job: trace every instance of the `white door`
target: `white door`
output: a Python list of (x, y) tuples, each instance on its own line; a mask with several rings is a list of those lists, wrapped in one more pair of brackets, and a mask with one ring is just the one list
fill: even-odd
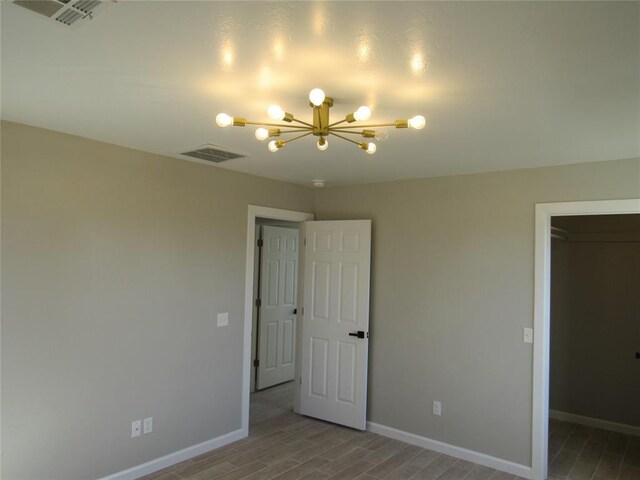
[(297, 229), (267, 226), (263, 226), (263, 244), (261, 256), (260, 289), (259, 331), (257, 382), (259, 390), (294, 379), (294, 368), (296, 328), (296, 308), (298, 256), (298, 243), (299, 233)]
[(366, 430), (366, 419), (370, 270), (371, 246), (371, 220), (366, 220), (352, 221), (329, 221), (305, 222), (304, 271), (304, 311), (302, 316), (300, 410), (302, 414), (359, 429)]

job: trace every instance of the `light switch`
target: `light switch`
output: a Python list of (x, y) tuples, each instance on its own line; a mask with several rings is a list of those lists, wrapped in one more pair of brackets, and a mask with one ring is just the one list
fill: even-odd
[(524, 328), (523, 342), (526, 343), (532, 344), (533, 342), (533, 329), (531, 328)]
[(224, 326), (228, 326), (229, 320), (229, 315), (226, 311), (225, 313), (218, 313), (217, 316), (217, 326), (220, 327)]
[(152, 417), (148, 417), (143, 419), (143, 434), (145, 435), (151, 433), (153, 430), (153, 419)]

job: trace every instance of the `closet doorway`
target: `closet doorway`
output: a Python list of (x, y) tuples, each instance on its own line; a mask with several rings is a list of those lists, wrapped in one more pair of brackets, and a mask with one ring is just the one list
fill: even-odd
[(551, 299), (550, 332), (549, 443), (548, 450), (549, 474), (564, 477), (568, 480), (598, 478), (614, 480), (633, 477), (632, 473), (640, 477), (640, 364), (640, 237), (640, 214), (622, 215), (585, 215), (552, 217), (551, 222)]
[[(531, 448), (531, 477), (536, 480), (548, 479), (549, 407), (550, 368), (551, 306), (551, 234), (552, 218), (557, 217), (588, 215), (619, 215), (640, 214), (640, 197), (631, 199), (585, 201), (579, 202), (545, 203), (535, 204), (535, 250), (534, 273), (534, 307), (533, 370), (533, 404)], [(580, 332), (574, 332), (575, 336)]]

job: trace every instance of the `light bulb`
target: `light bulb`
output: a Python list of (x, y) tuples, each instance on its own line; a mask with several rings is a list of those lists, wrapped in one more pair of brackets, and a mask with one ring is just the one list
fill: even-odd
[(426, 121), (425, 117), (421, 115), (417, 115), (408, 120), (408, 124), (411, 128), (418, 129), (422, 129), (426, 125)]
[(256, 129), (255, 134), (256, 139), (260, 140), (261, 141), (265, 140), (269, 135), (269, 131), (265, 128), (260, 128)]
[(279, 149), (279, 147), (277, 145), (275, 140), (271, 141), (270, 141), (268, 145), (268, 149), (272, 152), (276, 153)]
[(317, 143), (317, 148), (322, 151), (326, 150), (328, 147), (328, 142), (324, 137), (320, 137), (320, 138)]
[(216, 122), (219, 127), (226, 127), (232, 124), (233, 122), (233, 117), (230, 116), (225, 113), (221, 113), (216, 116)]
[(309, 99), (312, 104), (318, 107), (322, 105), (325, 99), (325, 93), (319, 88), (314, 88), (309, 94)]
[(371, 116), (371, 111), (369, 107), (365, 106), (360, 106), (353, 115), (356, 121), (364, 121), (368, 120)]
[(370, 154), (374, 154), (376, 152), (377, 148), (376, 144), (370, 142), (367, 144), (366, 153)]
[(271, 105), (268, 109), (268, 114), (271, 119), (276, 120), (282, 120), (285, 116), (285, 111), (277, 105)]

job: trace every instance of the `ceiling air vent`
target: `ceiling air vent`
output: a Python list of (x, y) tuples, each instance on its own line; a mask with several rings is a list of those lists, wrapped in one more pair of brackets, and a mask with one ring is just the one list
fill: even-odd
[(239, 158), (247, 157), (247, 155), (235, 152), (221, 146), (210, 144), (205, 144), (193, 150), (181, 153), (182, 155), (210, 162), (219, 163)]
[(105, 2), (97, 0), (14, 0), (14, 4), (48, 17), (60, 23), (67, 25), (71, 25), (77, 21), (88, 17), (91, 18), (96, 8)]

